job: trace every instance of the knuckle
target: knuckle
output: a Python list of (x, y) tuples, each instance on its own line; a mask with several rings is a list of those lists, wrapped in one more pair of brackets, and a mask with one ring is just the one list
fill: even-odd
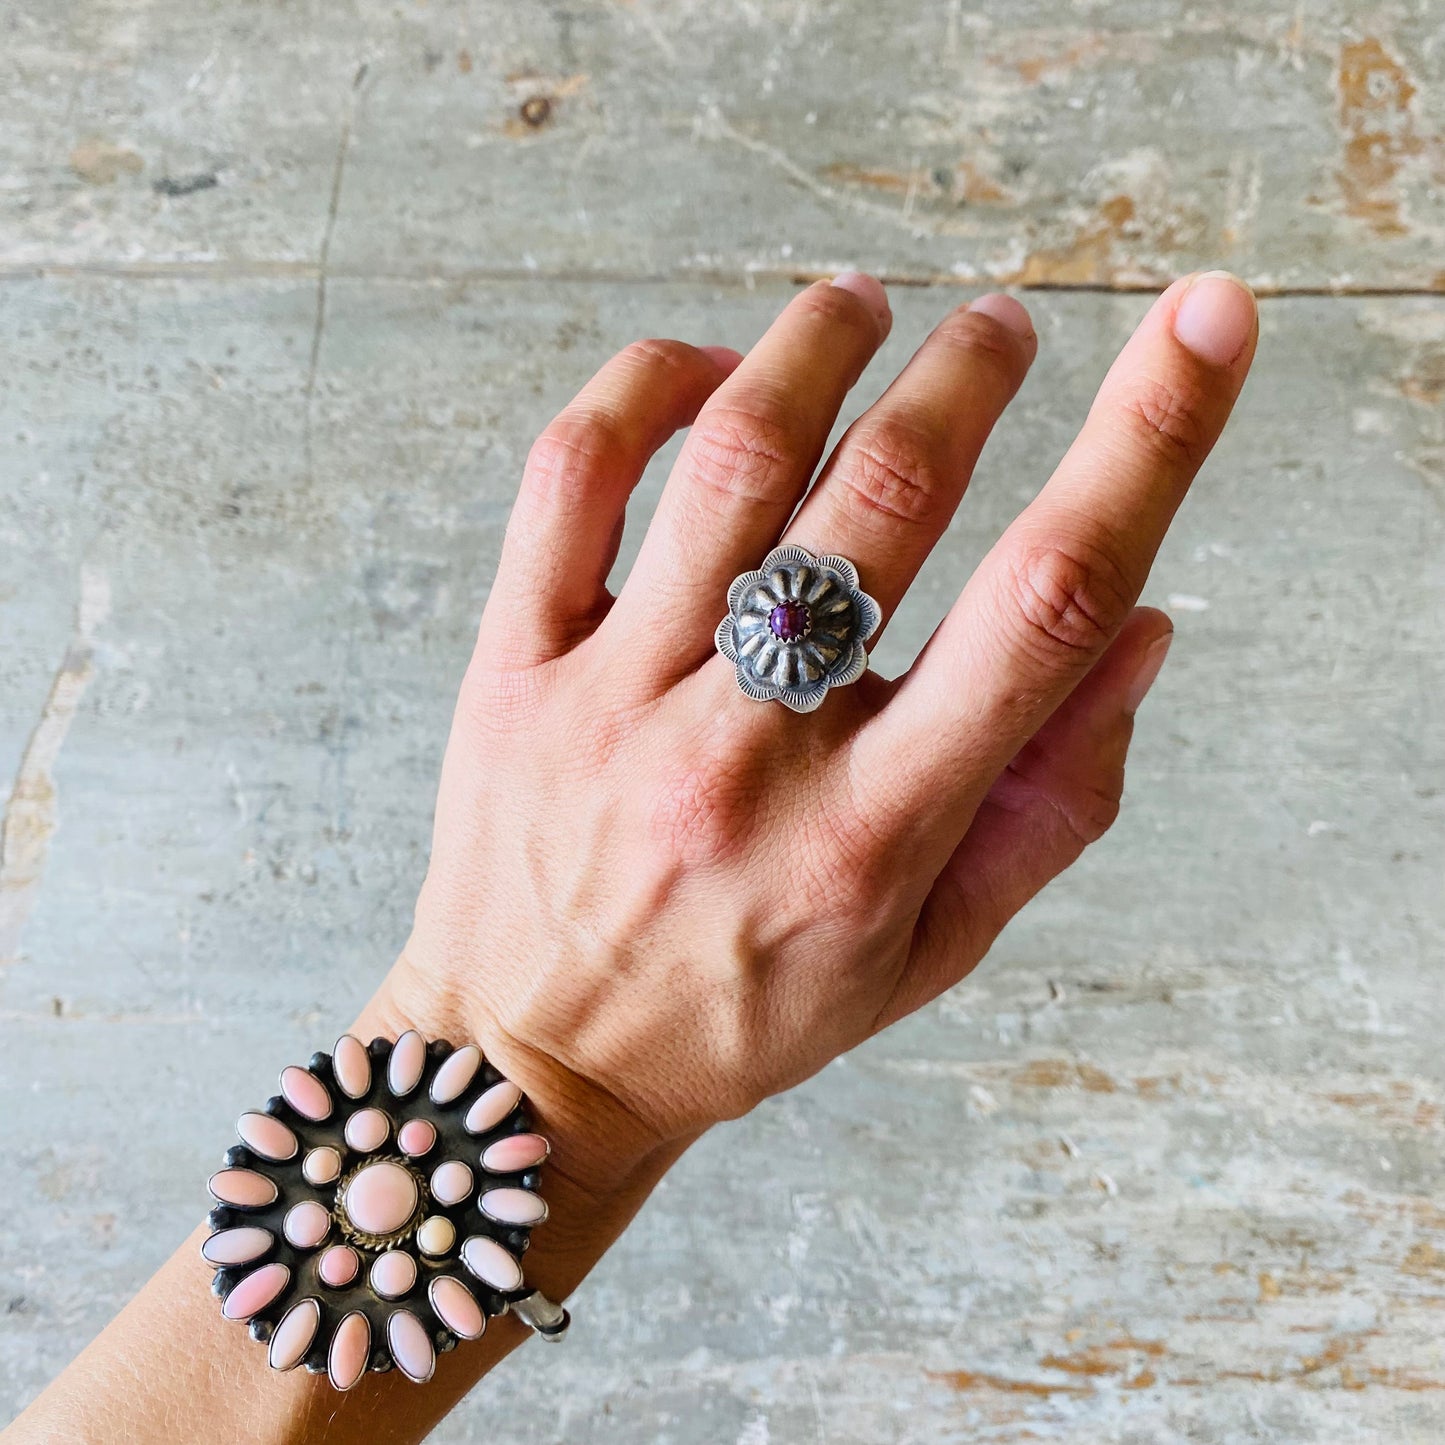
[(618, 359), (623, 365), (650, 375), (670, 375), (693, 370), (698, 359), (697, 349), (686, 343), (669, 338), (644, 338), (633, 341), (619, 353)]
[(590, 480), (626, 467), (630, 449), (628, 440), (616, 421), (605, 413), (577, 408), (561, 413), (539, 436), (529, 451), (524, 473), (528, 489), (543, 504), (565, 502)]
[(1052, 543), (1033, 545), (1022, 550), (1005, 569), (1011, 609), (1025, 645), (1046, 663), (1075, 662), (1100, 655), (1126, 619), (1134, 600), (1124, 571), (1104, 549)]
[(918, 427), (895, 420), (877, 422), (855, 433), (847, 452), (840, 479), (845, 490), (845, 500), (866, 521), (883, 520), (912, 527), (935, 522), (945, 494), (945, 480), (940, 466), (938, 445)]
[(762, 402), (748, 407), (740, 403), (715, 409), (693, 429), (688, 445), (688, 477), (701, 503), (714, 513), (732, 513), (739, 505), (762, 504), (775, 499), (778, 480), (793, 473), (797, 462), (788, 427)]
[(1183, 382), (1146, 378), (1133, 381), (1120, 399), (1120, 414), (1130, 439), (1170, 466), (1193, 470), (1201, 464), (1209, 448), (1209, 435), (1202, 419), (1203, 397), (1199, 389)]
[(951, 350), (962, 353), (964, 361), (982, 361), (1015, 373), (1023, 371), (1024, 349), (1020, 338), (995, 318), (979, 312), (956, 310), (941, 322), (933, 334)]
[(871, 345), (878, 342), (878, 322), (861, 298), (844, 288), (828, 284), (810, 286), (791, 303), (799, 315), (816, 319), (827, 326), (842, 326), (854, 331)]

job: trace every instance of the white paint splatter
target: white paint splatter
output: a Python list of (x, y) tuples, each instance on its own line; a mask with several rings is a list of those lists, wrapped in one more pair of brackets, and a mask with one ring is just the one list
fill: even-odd
[(1202, 612), (1208, 610), (1210, 604), (1208, 599), (1193, 594), (1173, 593), (1167, 597), (1168, 606), (1176, 610), (1192, 612)]

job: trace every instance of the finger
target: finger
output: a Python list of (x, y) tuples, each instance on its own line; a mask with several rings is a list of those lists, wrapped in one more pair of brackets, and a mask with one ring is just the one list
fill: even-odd
[(983, 957), (1003, 927), (1042, 887), (1068, 867), (1111, 826), (1118, 812), (1135, 712), (1160, 671), (1172, 640), (1172, 627), (1166, 614), (1142, 607), (1134, 612), (1102, 659), (995, 780), (929, 895), (915, 933), (913, 952), (878, 1027), (905, 1016), (959, 981)]
[[(626, 502), (652, 456), (675, 431), (691, 423), (701, 406), (741, 360), (737, 353), (722, 347), (697, 348), (675, 340), (645, 340), (632, 344), (608, 362), (539, 437), (530, 452), (507, 529), (492, 595), (504, 601), (502, 618), (490, 609), (482, 631), (497, 623), (494, 641), (513, 665), (528, 665), (561, 654), (592, 630), (611, 602), (605, 583), (621, 539)], [(516, 626), (516, 600), (524, 599), (526, 627)]]
[(1011, 297), (991, 294), (951, 313), (932, 333), (887, 391), (845, 434), (782, 539), (820, 554), (841, 554), (858, 566), (862, 586), (878, 600), (886, 622), (955, 513), (992, 427), (1021, 384), (1037, 351), (1037, 338), (1025, 307)]
[(756, 566), (778, 537), (817, 464), (843, 400), (882, 341), (891, 320), (882, 286), (872, 278), (847, 272), (832, 283), (819, 282), (797, 296), (700, 413), (667, 482), (654, 517), (607, 626), (624, 632), (632, 658), (650, 660), (636, 672), (659, 690), (694, 668), (711, 650), (713, 630), (726, 609), (727, 586), (738, 573)]
[(857, 737), (853, 763), (869, 790), (861, 800), (878, 829), (905, 827), (941, 860), (956, 844), (971, 805), (1103, 653), (1133, 608), (1170, 520), (1227, 419), (1252, 360), (1258, 328), (1254, 299), (1243, 283), (1217, 273), (1176, 283), (1156, 302), (1110, 370), (1079, 436), (1046, 486), (991, 550), (890, 700)]

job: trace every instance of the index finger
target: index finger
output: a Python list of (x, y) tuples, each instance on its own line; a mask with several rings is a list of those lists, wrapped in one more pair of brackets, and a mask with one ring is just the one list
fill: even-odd
[(924, 819), (946, 857), (994, 779), (1106, 650), (1132, 610), (1172, 517), (1228, 419), (1253, 357), (1258, 333), (1256, 301), (1243, 281), (1214, 271), (1177, 282), (1158, 299), (1110, 369), (1079, 435), (1044, 488), (990, 551), (885, 708), (859, 732), (854, 757), (860, 803), (886, 832), (887, 818)]

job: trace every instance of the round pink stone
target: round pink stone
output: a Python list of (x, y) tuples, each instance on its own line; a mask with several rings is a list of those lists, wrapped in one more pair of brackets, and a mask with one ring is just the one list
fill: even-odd
[(228, 1294), (222, 1312), (225, 1318), (238, 1321), (247, 1320), (277, 1297), (285, 1287), (290, 1277), (290, 1270), (279, 1262), (262, 1266), (244, 1277)]
[(327, 1249), (321, 1257), (319, 1267), (319, 1275), (323, 1282), (334, 1289), (346, 1286), (355, 1278), (360, 1263), (355, 1250), (346, 1245), (336, 1245)]
[(473, 1178), (471, 1169), (464, 1163), (458, 1160), (448, 1160), (438, 1166), (431, 1175), (430, 1184), (431, 1193), (442, 1205), (453, 1205), (465, 1198), (472, 1188)]
[(524, 1133), (509, 1136), (495, 1142), (484, 1151), (481, 1160), (483, 1167), (492, 1173), (510, 1173), (525, 1170), (541, 1163), (549, 1152), (546, 1140), (537, 1134)]
[(379, 1109), (367, 1108), (352, 1115), (346, 1122), (344, 1133), (347, 1144), (353, 1149), (362, 1153), (370, 1152), (380, 1147), (389, 1134), (390, 1123), (386, 1115)]
[(342, 1203), (347, 1216), (356, 1229), (367, 1234), (388, 1235), (405, 1225), (417, 1208), (419, 1195), (416, 1181), (410, 1172), (394, 1161), (382, 1160), (366, 1166), (347, 1184)]
[(410, 1254), (400, 1249), (391, 1249), (380, 1255), (372, 1266), (369, 1277), (371, 1287), (378, 1296), (388, 1299), (396, 1299), (408, 1293), (416, 1282), (417, 1272), (416, 1262)]
[(319, 1203), (313, 1200), (307, 1200), (298, 1203), (289, 1210), (284, 1219), (283, 1229), (288, 1242), (299, 1249), (313, 1249), (324, 1239), (330, 1227), (331, 1220), (328, 1211)]
[(398, 1134), (398, 1145), (403, 1153), (413, 1158), (426, 1154), (433, 1147), (436, 1137), (436, 1129), (428, 1120), (412, 1119), (403, 1124)]

